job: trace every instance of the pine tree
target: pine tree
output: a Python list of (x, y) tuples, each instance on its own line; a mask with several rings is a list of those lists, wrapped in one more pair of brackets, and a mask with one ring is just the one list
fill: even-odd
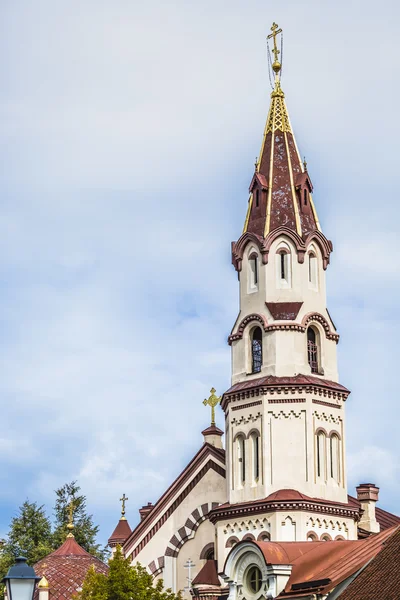
[[(17, 556), (26, 556), (28, 564), (32, 565), (54, 550), (53, 549), (52, 542), (51, 524), (49, 519), (46, 514), (43, 506), (39, 506), (36, 502), (30, 503), (27, 499), (19, 509), (18, 514), (12, 519), (7, 537), (1, 545), (0, 552), (0, 578), (2, 579), (6, 574), (11, 565), (13, 565)], [(3, 598), (3, 586), (0, 586), (0, 599)]]
[(181, 593), (175, 594), (169, 589), (164, 591), (162, 580), (158, 580), (153, 586), (153, 579), (151, 575), (147, 573), (146, 569), (140, 565), (131, 566), (129, 559), (124, 558), (120, 547), (118, 546), (112, 559), (109, 563), (109, 570), (108, 575), (97, 573), (92, 569), (90, 569), (82, 585), (82, 590), (78, 596), (78, 600), (182, 600)]
[(75, 480), (70, 483), (67, 483), (55, 491), (56, 495), (56, 502), (54, 508), (54, 516), (55, 520), (54, 524), (53, 543), (55, 548), (59, 547), (65, 540), (68, 533), (67, 525), (69, 521), (69, 505), (73, 502), (73, 518), (74, 528), (73, 532), (76, 540), (86, 551), (104, 561), (108, 554), (107, 550), (101, 549), (101, 545), (96, 543), (96, 538), (99, 528), (93, 522), (93, 516), (87, 514), (86, 501), (86, 496), (79, 494), (80, 488)]
[(3, 552), (11, 555), (14, 559), (18, 556), (26, 556), (28, 564), (33, 564), (48, 554), (53, 550), (52, 539), (51, 524), (49, 519), (46, 514), (43, 506), (39, 506), (36, 502), (30, 503), (27, 499), (19, 509), (18, 515), (12, 519), (8, 535), (8, 539), (3, 548)]

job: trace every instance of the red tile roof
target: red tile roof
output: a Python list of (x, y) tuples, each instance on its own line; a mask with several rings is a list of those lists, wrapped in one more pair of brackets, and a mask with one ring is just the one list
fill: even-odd
[(279, 596), (280, 598), (293, 597), (299, 597), (313, 593), (326, 594), (363, 567), (382, 550), (385, 541), (393, 535), (397, 528), (392, 528), (363, 540), (322, 542), (254, 542), (262, 551), (267, 564), (292, 564), (292, 570), (291, 575), (284, 589)]
[[(49, 583), (50, 600), (70, 600), (81, 586), (90, 567), (93, 566), (97, 572), (106, 574), (108, 571), (108, 566), (97, 558), (91, 555), (80, 546), (72, 536), (66, 540), (62, 546), (34, 565), (35, 572), (40, 577), (45, 576)], [(36, 597), (38, 597), (38, 591), (36, 591)]]
[(340, 596), (340, 600), (398, 600), (400, 595), (400, 571), (399, 567), (400, 547), (400, 528), (398, 528), (394, 534), (385, 542), (382, 549), (379, 553), (346, 589)]

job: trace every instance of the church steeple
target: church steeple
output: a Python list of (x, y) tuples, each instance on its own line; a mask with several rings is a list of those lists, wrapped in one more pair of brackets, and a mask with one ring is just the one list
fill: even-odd
[(273, 40), (273, 48), (274, 60), (271, 64), (275, 79), (274, 88), (271, 94), (271, 101), (259, 156), (256, 162), (254, 175), (250, 185), (250, 196), (243, 234), (250, 233), (264, 239), (279, 228), (286, 228), (303, 240), (312, 233), (321, 230), (312, 196), (313, 187), (305, 163), (302, 162), (291, 124), (285, 100), (285, 95), (281, 87), (281, 64), (278, 59), (279, 52), (276, 39), (283, 31), (274, 23), (272, 27), (272, 33), (267, 37)]

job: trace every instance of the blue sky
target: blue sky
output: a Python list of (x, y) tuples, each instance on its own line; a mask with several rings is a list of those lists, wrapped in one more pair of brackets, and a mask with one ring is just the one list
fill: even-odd
[(105, 541), (119, 517), (119, 496), (124, 492), (130, 497), (126, 512), (132, 527), (138, 520), (138, 507), (157, 498), (199, 448), (209, 416), (201, 401), (213, 385), (220, 393), (230, 385), (230, 353), (226, 340), (238, 311), (237, 277), (230, 263), (230, 241), (240, 236), (246, 209), (247, 195), (269, 105), (269, 90), (265, 38), (274, 19), (284, 28), (283, 87), (301, 153), (306, 155), (323, 232), (335, 243), (328, 275), (328, 307), (341, 335), (339, 354), (341, 382), (353, 391), (347, 403), (347, 459), (350, 492), (359, 482), (371, 480), (381, 487), (380, 506), (399, 513), (398, 357), (399, 323), (399, 259), (398, 144), (400, 124), (398, 5), (393, 1), (322, 1), (204, 0), (200, 3), (180, 1), (76, 0), (5, 0), (1, 5), (0, 90), (0, 389), (2, 424), (0, 436), (0, 532), (5, 533), (9, 521), (26, 497), (52, 507), (55, 487), (77, 478)]

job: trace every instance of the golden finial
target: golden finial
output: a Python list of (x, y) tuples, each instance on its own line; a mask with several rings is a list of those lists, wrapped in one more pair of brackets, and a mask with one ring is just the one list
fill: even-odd
[(215, 394), (216, 390), (213, 388), (211, 388), (210, 393), (211, 394), (209, 398), (203, 400), (203, 403), (206, 407), (207, 405), (211, 407), (211, 426), (215, 426), (215, 408), (221, 400), (222, 397), (217, 397)]
[(38, 584), (38, 588), (41, 589), (45, 588), (49, 588), (49, 583), (46, 577), (43, 574), (43, 576), (40, 580)]
[(120, 498), (121, 504), (122, 502), (121, 516), (120, 520), (126, 520), (125, 513), (125, 505), (127, 500), (130, 498), (126, 497), (125, 492), (122, 497)]
[(277, 47), (276, 38), (278, 34), (282, 33), (282, 29), (277, 27), (279, 26), (274, 22), (271, 28), (272, 33), (267, 36), (267, 40), (273, 38), (273, 47), (272, 52), (274, 55), (274, 61), (272, 65), (272, 68), (276, 75), (280, 72), (281, 68), (281, 64), (278, 59), (280, 52)]
[(71, 499), (71, 501), (68, 507), (69, 517), (69, 521), (67, 525), (67, 528), (69, 531), (67, 538), (73, 538), (74, 536), (72, 532), (74, 528), (73, 519), (74, 503)]

